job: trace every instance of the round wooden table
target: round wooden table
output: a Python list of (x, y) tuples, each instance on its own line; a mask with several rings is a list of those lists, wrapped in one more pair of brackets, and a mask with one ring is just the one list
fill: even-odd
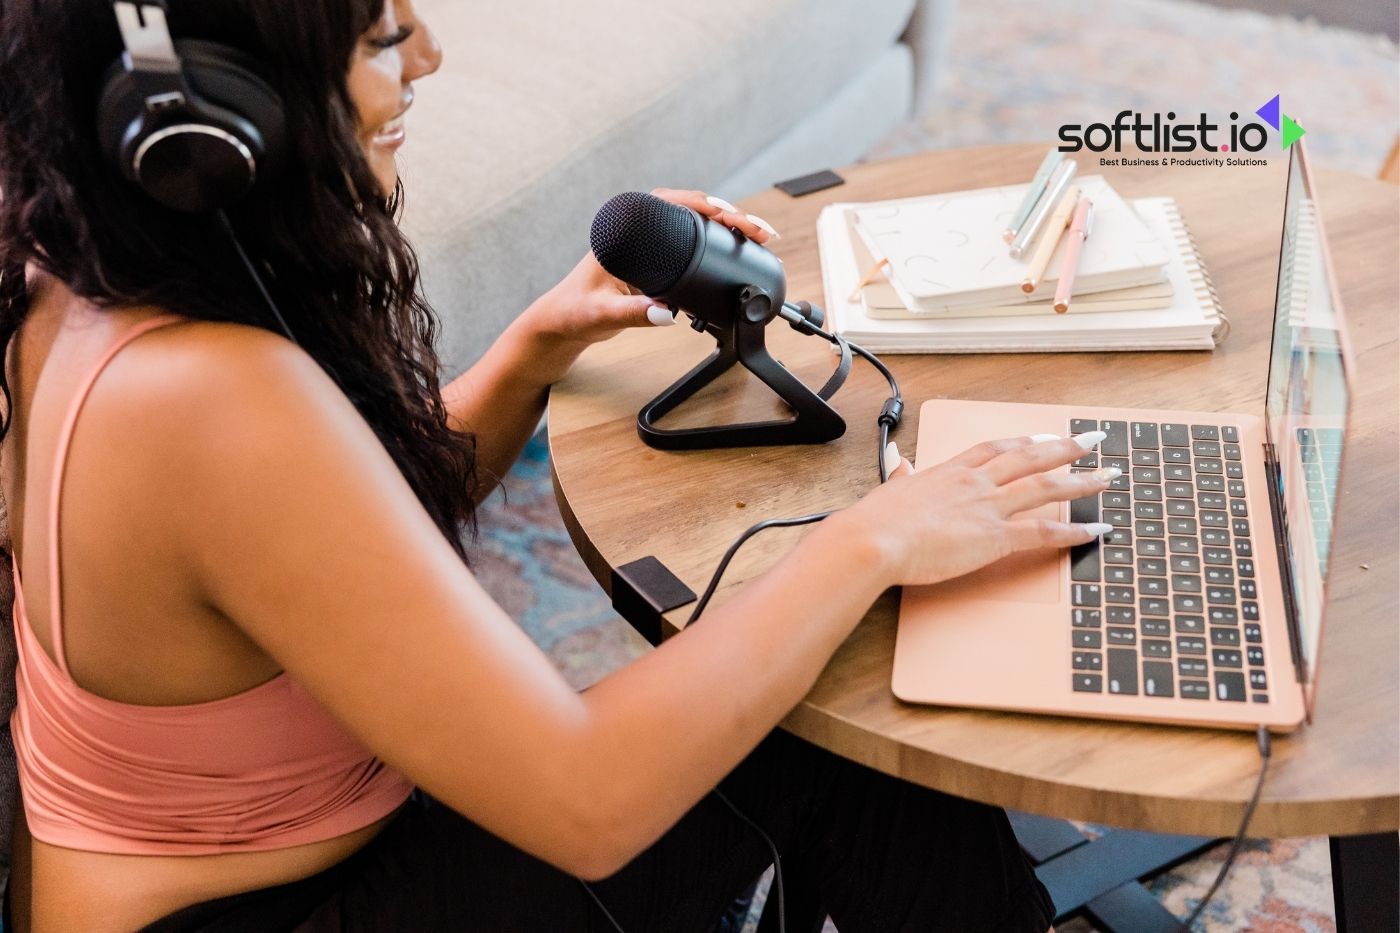
[[(1400, 196), (1392, 185), (1323, 170), (1316, 182), (1360, 373), (1339, 514), (1315, 723), (1275, 740), (1271, 770), (1249, 831), (1252, 836), (1377, 834), (1400, 828), (1400, 642), (1397, 546), (1397, 307), (1396, 243), (1400, 241)], [(888, 773), (954, 794), (1024, 811), (1162, 832), (1233, 836), (1260, 767), (1253, 734), (907, 705), (889, 692), (897, 603), (892, 591), (880, 599), (783, 726), (812, 742)], [(731, 540), (755, 521), (846, 506), (875, 485), (876, 416), (887, 391), (884, 381), (861, 360), (834, 402), (849, 423), (845, 437), (824, 446), (664, 452), (645, 447), (635, 430), (638, 409), (712, 350), (713, 339), (681, 326), (631, 331), (590, 349), (550, 396), (549, 433), (557, 497), (574, 541), (599, 583), (609, 589), (612, 569), (651, 554), (699, 593)], [(886, 356), (902, 384), (908, 415), (895, 438), (913, 459), (919, 403), (932, 397), (1262, 412), (1279, 247), (1287, 159), (1276, 158), (1266, 168), (1104, 168), (1080, 156), (1083, 173), (1102, 173), (1126, 197), (1173, 195), (1190, 225), (1234, 329), (1216, 352)], [(786, 263), (790, 298), (824, 303), (813, 227), (820, 207), (834, 201), (867, 201), (1016, 182), (1032, 176), (1045, 147), (1029, 145), (942, 151), (842, 170), (848, 184), (796, 200), (771, 189), (744, 204), (784, 233), (773, 249)], [(737, 369), (671, 416), (668, 427), (782, 416), (767, 389)], [(769, 327), (769, 346), (808, 386), (820, 386), (835, 362), (825, 342), (801, 337), (780, 322)], [(747, 543), (729, 569), (712, 606), (771, 566), (804, 531), (768, 530)], [(667, 614), (668, 632), (682, 625), (691, 605)]]

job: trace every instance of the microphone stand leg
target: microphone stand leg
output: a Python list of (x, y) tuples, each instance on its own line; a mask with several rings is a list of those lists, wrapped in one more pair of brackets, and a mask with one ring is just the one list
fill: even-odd
[[(766, 351), (765, 325), (739, 320), (731, 331), (717, 338), (718, 346), (712, 354), (640, 410), (637, 420), (638, 432), (644, 442), (657, 449), (707, 449), (727, 447), (822, 443), (839, 438), (845, 431), (845, 421), (828, 403), (794, 376)], [(736, 364), (741, 364), (772, 390), (795, 413), (791, 419), (680, 429), (665, 429), (656, 426), (655, 421), (673, 410)]]

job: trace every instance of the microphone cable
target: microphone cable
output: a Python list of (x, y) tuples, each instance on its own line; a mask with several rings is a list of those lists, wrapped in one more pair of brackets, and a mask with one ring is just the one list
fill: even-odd
[(890, 395), (884, 403), (877, 421), (879, 428), (879, 443), (877, 451), (877, 463), (881, 483), (888, 481), (888, 467), (884, 460), (884, 452), (891, 434), (901, 421), (904, 408), (902, 393), (897, 380), (886, 364), (873, 353), (860, 346), (822, 328), (806, 317), (794, 320), (786, 317), (793, 325), (809, 335), (820, 337), (838, 347), (848, 347), (852, 352), (866, 360), (886, 379), (890, 389)]
[[(889, 480), (889, 471), (884, 456), (890, 435), (900, 422), (904, 408), (902, 394), (897, 380), (887, 366), (873, 353), (837, 335), (829, 333), (801, 314), (783, 315), (784, 319), (807, 334), (819, 336), (838, 347), (848, 346), (851, 351), (870, 362), (888, 382), (891, 394), (884, 403), (877, 421), (879, 427), (877, 461), (881, 484)], [(749, 527), (732, 542), (719, 563), (686, 623), (687, 628), (699, 619), (716, 591), (723, 575), (739, 549), (755, 535), (770, 528), (799, 526), (816, 523), (830, 516), (835, 509), (803, 516), (763, 520)], [(774, 871), (771, 889), (776, 898), (779, 933), (786, 933), (785, 898), (780, 852), (775, 842), (762, 826), (728, 798), (720, 789), (716, 788), (709, 791), (758, 835), (769, 849)], [(581, 885), (617, 933), (626, 932), (589, 884), (578, 878)]]

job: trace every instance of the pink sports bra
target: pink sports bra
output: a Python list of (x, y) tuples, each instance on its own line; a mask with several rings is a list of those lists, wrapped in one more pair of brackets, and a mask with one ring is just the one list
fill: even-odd
[(48, 550), (53, 660), (44, 651), (27, 620), (16, 562), (14, 621), (18, 648), (17, 705), (11, 720), (27, 823), (34, 838), (65, 848), (123, 854), (198, 854), (275, 849), (324, 840), (362, 828), (394, 811), (409, 795), (412, 785), (373, 756), (286, 673), (236, 695), (207, 702), (174, 706), (144, 706), (111, 701), (84, 690), (70, 677), (62, 644), (58, 506), (68, 447), (81, 408), (99, 374), (119, 349), (149, 330), (185, 320), (165, 315), (135, 325), (109, 348), (81, 384), (60, 429), (48, 515)]

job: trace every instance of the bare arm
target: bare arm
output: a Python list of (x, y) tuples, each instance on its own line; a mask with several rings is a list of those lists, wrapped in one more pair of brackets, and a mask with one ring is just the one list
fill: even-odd
[[(672, 321), (667, 314), (649, 318), (650, 298), (633, 294), (628, 286), (605, 272), (590, 253), (584, 256), (566, 278), (523, 312), (475, 365), (444, 388), (443, 396), (453, 428), (475, 433), (481, 484), (477, 490), (476, 501), (485, 498), (518, 457), (543, 414), (550, 384), (560, 380), (587, 345), (609, 338), (625, 328)], [(729, 226), (762, 244), (772, 236), (770, 229), (755, 223), (756, 218), (707, 200), (702, 191), (655, 189), (653, 193)]]
[[(156, 437), (146, 447), (163, 453), (142, 466), (170, 501), (171, 533), (210, 603), (232, 619), (385, 760), (446, 803), (524, 850), (584, 877), (607, 876), (657, 838), (743, 757), (807, 691), (829, 657), (882, 589), (908, 573), (924, 574), (903, 537), (871, 533), (890, 514), (908, 514), (910, 494), (934, 502), (938, 488), (908, 491), (838, 515), (811, 532), (785, 561), (706, 617), (705, 622), (579, 696), (459, 562), (360, 416), (309, 359), (275, 338), (250, 333), (203, 371), (211, 375), (164, 407), (141, 405), (139, 431)], [(1040, 467), (1068, 462), (1077, 451), (1059, 450)], [(989, 560), (1011, 546), (988, 539)], [(969, 534), (966, 520), (953, 523), (953, 534)]]
[(566, 356), (523, 320), (519, 319), (496, 340), (481, 359), (442, 390), (450, 426), (475, 435), (479, 480), (476, 501), (484, 499), (515, 462), (543, 415), (554, 371), (566, 371), (574, 356)]

